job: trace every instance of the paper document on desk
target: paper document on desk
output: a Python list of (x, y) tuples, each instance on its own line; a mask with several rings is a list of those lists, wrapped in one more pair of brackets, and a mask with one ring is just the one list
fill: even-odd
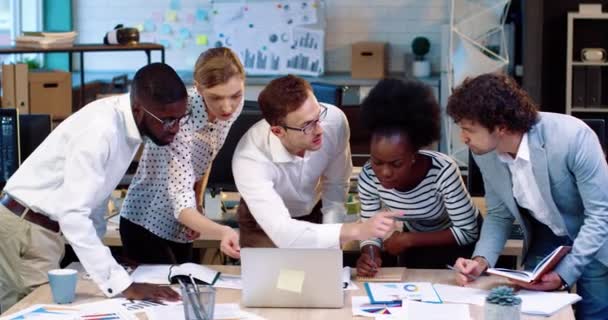
[(242, 279), (240, 275), (224, 274), (220, 274), (219, 278), (218, 278), (213, 286), (217, 288), (233, 289), (242, 290)]
[(60, 305), (34, 305), (17, 313), (4, 317), (0, 317), (3, 320), (25, 320), (29, 319), (60, 320), (87, 320), (100, 319), (100, 315), (104, 315), (103, 319), (126, 320), (137, 320), (134, 316), (115, 299), (109, 299), (96, 302), (83, 304), (66, 306)]
[(471, 319), (468, 305), (464, 304), (435, 304), (423, 303), (415, 301), (404, 301), (405, 316), (400, 319), (417, 320), (469, 320)]
[[(522, 299), (522, 313), (534, 315), (538, 315), (549, 316), (555, 313), (564, 307), (575, 303), (581, 299), (580, 295), (564, 293), (556, 292), (546, 292), (538, 291), (520, 290), (515, 293)], [(473, 304), (481, 306), (485, 303), (485, 297), (489, 294), (488, 290), (439, 284), (435, 284), (434, 288), (444, 302)]]
[(79, 317), (78, 319), (83, 320), (114, 319), (117, 320), (137, 320), (134, 314), (130, 313), (125, 307), (123, 307), (119, 300), (115, 299), (110, 299), (91, 303), (76, 305), (80, 310)]
[(62, 306), (58, 305), (49, 305), (37, 304), (23, 310), (4, 317), (0, 317), (0, 320), (20, 320), (37, 319), (54, 320), (79, 319), (78, 317), (79, 309), (73, 306), (67, 307)]
[(369, 297), (365, 296), (353, 296), (351, 305), (352, 311), (352, 316), (360, 316), (376, 318), (388, 316), (397, 316), (403, 314), (402, 301), (393, 302), (385, 304), (371, 304)]
[[(263, 320), (265, 319), (252, 313), (241, 310), (238, 303), (222, 303), (214, 305), (213, 320), (232, 319), (259, 320)], [(183, 305), (175, 305), (173, 306), (167, 306), (157, 307), (147, 310), (146, 313), (148, 320), (167, 320), (165, 319), (178, 320), (185, 319)]]
[(372, 304), (382, 304), (404, 300), (417, 300), (430, 303), (442, 303), (442, 301), (430, 282), (387, 282), (385, 283), (365, 283), (364, 286)]
[(579, 295), (566, 293), (554, 292), (531, 291), (527, 290), (521, 290), (516, 293), (522, 300), (522, 313), (536, 315), (548, 316), (552, 315), (564, 307), (576, 303), (582, 299)]
[(442, 301), (452, 303), (458, 303), (473, 304), (481, 306), (484, 305), (486, 296), (488, 295), (489, 291), (481, 289), (448, 285), (440, 284), (434, 284), (433, 286), (440, 297)]

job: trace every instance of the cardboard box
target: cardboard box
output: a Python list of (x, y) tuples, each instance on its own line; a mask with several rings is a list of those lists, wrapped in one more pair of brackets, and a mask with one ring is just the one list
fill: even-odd
[(54, 120), (62, 120), (68, 117), (72, 112), (72, 97), (71, 72), (55, 71), (50, 72), (29, 72), (30, 97), (30, 113), (37, 113), (51, 114)]
[(387, 76), (388, 62), (387, 56), (388, 50), (388, 44), (385, 42), (358, 42), (352, 44), (351, 73), (351, 77), (357, 79), (381, 79)]
[(2, 64), (2, 104), (3, 108), (15, 108), (16, 104), (15, 99), (15, 64)]
[(29, 99), (28, 68), (28, 64), (15, 64), (15, 102), (20, 114), (26, 114), (30, 113)]

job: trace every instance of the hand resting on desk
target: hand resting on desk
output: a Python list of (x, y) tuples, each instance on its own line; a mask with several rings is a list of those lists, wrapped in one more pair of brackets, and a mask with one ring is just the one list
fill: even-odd
[(175, 291), (168, 286), (162, 286), (153, 284), (143, 283), (132, 283), (128, 288), (123, 291), (123, 295), (128, 299), (135, 300), (151, 300), (159, 302), (163, 300), (170, 301), (175, 301), (180, 300), (180, 295)]

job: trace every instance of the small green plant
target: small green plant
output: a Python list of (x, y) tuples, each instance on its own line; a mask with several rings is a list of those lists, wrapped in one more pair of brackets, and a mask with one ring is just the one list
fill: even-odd
[(513, 288), (506, 286), (499, 286), (492, 289), (489, 294), (486, 298), (486, 302), (503, 306), (513, 306), (521, 304), (521, 298), (517, 297), (514, 292)]
[(415, 56), (415, 60), (419, 61), (423, 61), (424, 60), (424, 56), (429, 53), (430, 48), (430, 44), (429, 40), (425, 37), (417, 37), (413, 39), (412, 44), (412, 52), (413, 52)]
[(28, 65), (28, 70), (33, 70), (42, 68), (40, 62), (36, 59), (31, 58), (27, 58), (23, 60), (18, 62), (19, 63), (23, 63)]

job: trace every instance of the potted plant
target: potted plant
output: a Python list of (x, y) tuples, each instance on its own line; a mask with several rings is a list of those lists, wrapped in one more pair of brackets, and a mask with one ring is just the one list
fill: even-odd
[(520, 320), (521, 303), (522, 300), (514, 294), (513, 288), (506, 286), (500, 286), (492, 289), (486, 298), (484, 308), (484, 319), (489, 320)]
[(429, 52), (430, 48), (430, 44), (429, 40), (425, 37), (416, 37), (412, 42), (412, 51), (415, 56), (415, 60), (413, 64), (412, 70), (414, 77), (426, 77), (430, 76), (431, 70), (430, 62), (425, 59), (425, 55)]

